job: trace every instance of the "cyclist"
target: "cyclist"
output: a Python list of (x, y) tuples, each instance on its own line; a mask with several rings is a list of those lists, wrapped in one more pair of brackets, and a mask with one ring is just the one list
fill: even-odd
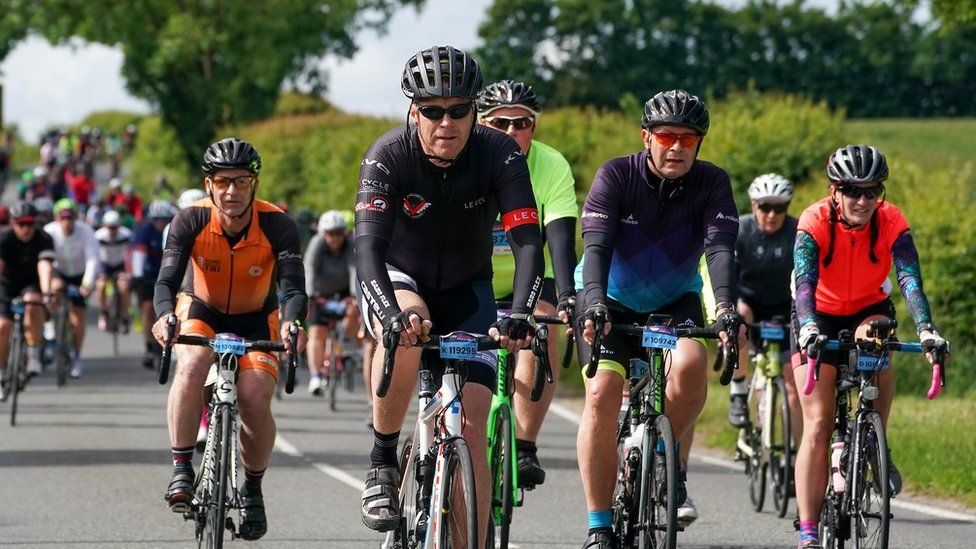
[(151, 329), (156, 317), (153, 304), (154, 287), (161, 268), (165, 229), (176, 213), (176, 208), (162, 200), (151, 203), (148, 213), (149, 220), (141, 225), (133, 236), (131, 266), (133, 279), (132, 286), (137, 291), (142, 317), (143, 334), (145, 345), (145, 350), (142, 363), (145, 368), (153, 368), (155, 360), (161, 350), (152, 334)]
[[(841, 329), (855, 330), (855, 337), (863, 338), (871, 321), (896, 317), (887, 280), (892, 265), (921, 342), (942, 346), (946, 344), (933, 323), (928, 301), (923, 290), (919, 260), (907, 220), (896, 206), (886, 201), (884, 182), (890, 174), (885, 157), (876, 147), (862, 144), (838, 148), (828, 160), (827, 175), (830, 183), (828, 196), (808, 207), (800, 216), (794, 252), (794, 270), (796, 294), (793, 320), (794, 336), (800, 352), (793, 355), (794, 379), (805, 380), (807, 364), (803, 354), (820, 333), (834, 339)], [(803, 437), (797, 454), (795, 475), (801, 548), (820, 547), (817, 535), (828, 471), (827, 455), (834, 425), (837, 352), (824, 351), (819, 380), (812, 394), (800, 397), (803, 420)], [(895, 386), (893, 369), (887, 368), (878, 375), (879, 396), (874, 401), (874, 407), (887, 424)], [(891, 493), (896, 494), (901, 490), (901, 477), (889, 456), (888, 464)]]
[[(703, 325), (701, 297), (702, 281), (698, 273), (699, 258), (705, 253), (717, 305), (716, 316), (723, 327), (722, 339), (738, 332), (739, 317), (734, 307), (737, 282), (734, 263), (734, 246), (739, 221), (726, 171), (696, 158), (709, 126), (708, 108), (698, 97), (683, 90), (661, 91), (645, 103), (641, 136), (647, 150), (609, 161), (598, 170), (581, 214), (585, 256), (576, 270), (577, 296), (575, 322), (583, 337), (578, 339), (580, 362), (587, 365), (595, 329), (594, 318), (613, 315), (612, 321), (645, 323), (649, 312), (672, 315), (672, 326)], [(597, 374), (587, 382), (585, 407), (578, 435), (579, 462), (591, 524), (585, 548), (616, 547), (611, 530), (611, 501), (617, 468), (615, 429), (632, 346), (612, 331), (608, 322)], [(676, 499), (681, 506), (679, 518), (685, 526), (698, 517), (697, 509), (686, 498), (685, 480), (692, 428), (706, 397), (706, 351), (701, 341), (682, 339), (672, 353), (666, 395), (666, 409), (681, 447)]]
[[(178, 333), (213, 337), (216, 333), (232, 332), (249, 339), (283, 339), (290, 352), (302, 352), (306, 337), (298, 318), (305, 313), (307, 302), (297, 231), (291, 219), (268, 202), (256, 198), (262, 160), (252, 145), (236, 138), (226, 138), (210, 145), (204, 154), (202, 168), (209, 201), (200, 200), (177, 214), (169, 229), (153, 300), (158, 318), (152, 329), (158, 343), (167, 343), (169, 317), (175, 313)], [(241, 453), (245, 471), (239, 532), (245, 540), (259, 539), (267, 532), (267, 525), (261, 484), (275, 440), (275, 425), (270, 408), (278, 371), (276, 356), (270, 353), (249, 353), (240, 359), (238, 386), (241, 425)], [(174, 470), (165, 498), (171, 510), (182, 514), (191, 501), (194, 483), (192, 459), (204, 396), (204, 385), (212, 359), (211, 349), (178, 345), (179, 362), (169, 394), (168, 415)], [(298, 349), (292, 349), (288, 334), (292, 323), (299, 327)], [(176, 296), (192, 257), (192, 273), (188, 287)], [(283, 321), (279, 327), (277, 289), (282, 288)]]
[(106, 283), (111, 278), (117, 286), (116, 291), (121, 304), (120, 311), (121, 317), (116, 319), (119, 323), (118, 329), (120, 333), (128, 333), (129, 326), (128, 309), (130, 285), (130, 279), (129, 274), (126, 270), (126, 258), (132, 237), (132, 232), (127, 228), (121, 226), (121, 215), (116, 211), (110, 210), (102, 217), (102, 227), (95, 232), (99, 247), (97, 272), (95, 284), (96, 293), (98, 297), (100, 311), (98, 321), (99, 330), (107, 331), (109, 317), (106, 301)]
[[(534, 313), (549, 316), (561, 315), (568, 322), (575, 298), (573, 272), (576, 263), (575, 234), (578, 210), (572, 173), (569, 163), (557, 150), (532, 138), (538, 125), (539, 101), (532, 87), (524, 82), (502, 80), (487, 87), (477, 102), (480, 123), (504, 132), (517, 142), (526, 158), (538, 210), (543, 214), (540, 219), (551, 260), (547, 261), (541, 294)], [(530, 351), (520, 352), (514, 375), (514, 403), (519, 482), (524, 486), (533, 486), (544, 483), (545, 473), (538, 461), (536, 443), (539, 431), (555, 392), (556, 383), (548, 384), (541, 399), (534, 403), (530, 400), (534, 358)], [(493, 231), (493, 253), (492, 261), (494, 294), (497, 301), (511, 302), (513, 289), (514, 259), (501, 222), (497, 219)], [(555, 337), (549, 341), (549, 356), (553, 362), (557, 354)]]
[[(483, 77), (478, 63), (464, 51), (439, 45), (409, 57), (402, 78), (402, 91), (411, 101), (407, 123), (380, 136), (367, 150), (361, 164), (356, 210), (357, 277), (365, 300), (361, 309), (369, 318), (367, 325), (377, 341), (389, 340), (392, 331), (402, 332), (389, 394), (373, 400), (374, 443), (363, 495), (362, 516), (367, 527), (384, 532), (393, 529), (399, 521), (397, 439), (416, 383), (421, 350), (412, 347), (435, 326), (443, 333), (459, 330), (490, 334), (512, 353), (531, 344), (531, 328), (526, 319), (534, 309), (544, 268), (538, 218), (525, 159), (515, 140), (475, 123), (474, 101), (482, 87)], [(475, 471), (481, 546), (486, 538), (491, 492), (486, 458), (487, 416), (495, 383), (494, 365), (467, 360), (467, 382), (464, 387), (464, 435), (470, 447)], [(516, 261), (513, 311), (497, 322), (491, 283), (492, 225), (500, 212)], [(381, 378), (384, 352), (374, 353), (374, 384)]]
[[(778, 315), (784, 323), (789, 319), (792, 300), (790, 278), (793, 268), (793, 247), (798, 220), (787, 213), (793, 194), (793, 183), (781, 175), (770, 173), (757, 176), (747, 189), (752, 212), (740, 217), (740, 228), (736, 242), (736, 257), (740, 293), (737, 309), (744, 322), (753, 323), (771, 320)], [(749, 385), (746, 380), (750, 358), (745, 346), (749, 343), (744, 338), (740, 343), (739, 369), (731, 381), (728, 420), (733, 427), (740, 428), (749, 423), (747, 399)], [(786, 376), (791, 409), (799, 411), (797, 396), (790, 376)], [(791, 419), (794, 424), (793, 433), (798, 436), (802, 427), (802, 420), (797, 412)]]
[(358, 307), (350, 292), (354, 286), (355, 264), (353, 245), (347, 236), (345, 219), (339, 211), (331, 210), (322, 214), (318, 222), (318, 233), (312, 236), (304, 256), (304, 264), (306, 276), (306, 293), (313, 299), (307, 320), (311, 323), (308, 345), (308, 365), (310, 374), (309, 393), (318, 396), (322, 396), (325, 383), (322, 376), (327, 376), (326, 366), (323, 366), (326, 343), (330, 336), (328, 326), (340, 320), (346, 334), (355, 334), (359, 325)]
[[(23, 293), (26, 300), (37, 302), (50, 291), (54, 245), (50, 236), (38, 228), (36, 222), (37, 211), (29, 201), (19, 201), (10, 207), (11, 228), (0, 231), (0, 380), (6, 380), (5, 370), (8, 360), (11, 331), (13, 327), (11, 301)], [(25, 316), (25, 337), (28, 347), (28, 358), (27, 371), (34, 376), (40, 372), (40, 352), (41, 334), (44, 312), (40, 307), (29, 306)], [(7, 392), (4, 386), (1, 397), (6, 398)]]
[(43, 228), (53, 238), (55, 253), (55, 277), (52, 283), (52, 290), (57, 299), (67, 298), (65, 291), (67, 286), (78, 286), (80, 295), (70, 296), (71, 306), (69, 313), (69, 320), (73, 334), (73, 345), (69, 352), (72, 362), (71, 377), (77, 378), (81, 377), (83, 370), (80, 354), (85, 334), (85, 311), (87, 304), (87, 298), (94, 286), (99, 250), (98, 242), (92, 229), (78, 219), (77, 206), (72, 199), (64, 198), (55, 203), (54, 211), (56, 219)]

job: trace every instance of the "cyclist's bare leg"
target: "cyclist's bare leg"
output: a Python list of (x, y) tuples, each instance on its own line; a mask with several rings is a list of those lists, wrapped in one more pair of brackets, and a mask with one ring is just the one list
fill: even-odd
[(616, 431), (624, 380), (618, 372), (607, 370), (598, 370), (592, 379), (585, 379), (585, 402), (578, 432), (577, 444), (579, 465), (588, 511), (606, 510), (610, 507), (617, 469)]
[[(29, 345), (38, 345), (42, 343), (42, 331), (45, 318), (45, 311), (43, 307), (34, 305), (29, 305), (26, 310), (25, 321), (25, 339)], [(26, 301), (38, 302), (42, 301), (42, 293), (31, 291), (33, 292), (26, 292), (24, 296)]]
[(791, 424), (791, 433), (795, 448), (799, 447), (803, 432), (803, 418), (796, 380), (793, 373), (793, 369), (790, 364), (784, 364), (782, 371), (784, 383), (786, 388)]
[(95, 285), (95, 293), (96, 293), (100, 312), (106, 311), (107, 304), (106, 303), (106, 289), (107, 283), (106, 276), (101, 273), (97, 275)]
[[(888, 368), (879, 372), (876, 381), (879, 391), (879, 396), (874, 402), (874, 408), (881, 416), (883, 424), (886, 426), (890, 411), (895, 388), (894, 370), (889, 353), (889, 364)], [(888, 320), (889, 318), (883, 315), (874, 315), (863, 320), (855, 332), (855, 339), (863, 338), (867, 338), (867, 331), (871, 321), (880, 320)]]
[(247, 470), (259, 472), (266, 468), (274, 446), (276, 427), (271, 411), (271, 401), (275, 391), (276, 379), (269, 373), (258, 368), (250, 368), (240, 372), (237, 384), (239, 401), (238, 402), (241, 425), (240, 437), (242, 462)]
[[(798, 513), (801, 521), (818, 521), (828, 478), (828, 451), (834, 426), (836, 366), (821, 364), (820, 376), (811, 395), (799, 395), (804, 425), (801, 443), (797, 453), (795, 468), (795, 478)], [(807, 368), (806, 360), (797, 354), (793, 356), (793, 372), (794, 380), (805, 380)]]
[(142, 315), (143, 338), (145, 342), (153, 341), (154, 339), (151, 333), (151, 328), (155, 321), (155, 314), (152, 300), (144, 300), (140, 304)]
[(363, 336), (362, 341), (363, 356), (362, 363), (362, 376), (366, 394), (367, 404), (372, 408), (373, 400), (373, 389), (371, 372), (373, 359), (376, 348), (376, 343), (368, 333)]
[[(747, 337), (744, 335), (739, 340), (739, 369), (734, 373), (735, 377), (742, 377), (747, 378), (749, 374), (750, 356), (749, 352), (751, 348)], [(739, 314), (742, 318), (743, 322), (750, 324), (755, 322), (755, 316), (753, 311), (744, 300), (739, 300), (737, 308)]]
[[(558, 377), (558, 371), (554, 372), (553, 384), (546, 384), (542, 396), (538, 402), (531, 402), (530, 395), (534, 381), (535, 369), (535, 358), (530, 349), (518, 352), (516, 368), (514, 375), (515, 394), (513, 400), (516, 422), (516, 437), (521, 440), (536, 442), (540, 430), (555, 393)], [(554, 305), (540, 300), (537, 305), (535, 311), (536, 315), (556, 316), (556, 310)], [(548, 344), (548, 354), (550, 358), (550, 364), (558, 364), (557, 337), (550, 337)]]
[(311, 376), (320, 376), (320, 371), (322, 366), (326, 340), (328, 336), (328, 331), (324, 325), (316, 324), (309, 326), (307, 350), (307, 359), (309, 372)]
[(679, 444), (679, 469), (687, 471), (688, 467), (689, 458), (695, 435), (695, 426), (693, 423), (690, 428), (686, 430), (684, 435), (677, 439)]
[[(407, 409), (414, 395), (418, 374), (421, 349), (416, 347), (408, 348), (399, 347), (396, 353), (394, 369), (388, 393), (384, 398), (373, 397), (373, 420), (374, 428), (378, 433), (387, 434), (399, 431), (403, 424)], [(430, 315), (425, 304), (419, 295), (409, 290), (395, 290), (395, 296), (401, 310), (417, 312), (422, 319), (429, 319)], [(373, 379), (373, 386), (378, 386), (382, 378), (385, 352), (383, 346), (377, 345), (377, 350), (374, 354), (372, 369)], [(382, 334), (382, 324), (377, 320), (374, 324), (374, 332), (378, 335)]]
[(73, 337), (75, 347), (80, 354), (85, 334), (86, 323), (85, 322), (85, 308), (81, 307), (71, 306), (69, 313), (69, 320), (72, 327)]
[(474, 468), (478, 509), (477, 513), (479, 529), (478, 535), (479, 547), (485, 547), (492, 495), (491, 479), (487, 461), (487, 418), (491, 403), (492, 393), (487, 387), (474, 383), (465, 384), (463, 395), (463, 403), (465, 422), (463, 428), (464, 437), (469, 447)]
[(665, 410), (671, 421), (676, 440), (682, 440), (688, 430), (692, 429), (696, 420), (704, 405), (707, 392), (706, 374), (707, 366), (707, 356), (704, 346), (698, 341), (687, 339), (680, 339), (677, 344), (677, 349), (671, 352), (670, 369), (667, 380)]
[[(172, 448), (185, 448), (194, 446), (205, 397), (205, 393), (203, 389), (212, 360), (212, 349), (205, 347), (176, 345), (177, 365), (168, 397), (167, 410), (168, 426)], [(203, 336), (204, 334), (190, 334)]]
[(0, 365), (6, 366), (8, 363), (8, 359), (11, 333), (13, 328), (13, 319), (5, 317), (0, 317)]

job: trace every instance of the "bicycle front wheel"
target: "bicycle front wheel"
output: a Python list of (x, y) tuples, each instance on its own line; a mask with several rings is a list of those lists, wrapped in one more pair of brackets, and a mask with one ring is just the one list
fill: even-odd
[(852, 467), (851, 500), (850, 510), (851, 518), (851, 538), (856, 549), (884, 549), (888, 547), (890, 520), (890, 490), (888, 468), (888, 452), (884, 427), (879, 413), (872, 411), (861, 415), (857, 425), (855, 448), (859, 450)]
[(651, 434), (645, 431), (642, 447), (642, 479), (639, 497), (638, 524), (638, 549), (673, 549), (677, 547), (676, 537), (678, 531), (676, 485), (678, 466), (677, 448), (673, 431), (669, 418), (663, 414), (656, 417)]
[(339, 355), (333, 354), (329, 356), (330, 364), (327, 379), (327, 386), (329, 402), (329, 407), (332, 412), (337, 411), (337, 397), (336, 392), (340, 379), (338, 367), (339, 367)]
[[(66, 383), (70, 366), (70, 355), (69, 350), (72, 340), (70, 323), (68, 319), (68, 308), (70, 305), (64, 300), (57, 316), (55, 328), (56, 338), (56, 383), (58, 387), (63, 387)], [(65, 295), (61, 295), (61, 299), (66, 300), (69, 298)]]
[(439, 515), (440, 525), (437, 532), (439, 542), (438, 547), (465, 548), (476, 549), (478, 541), (477, 504), (474, 469), (469, 449), (463, 438), (454, 438), (447, 442), (444, 452), (444, 474), (440, 488), (444, 495), (442, 508), (435, 510)]
[(7, 378), (6, 382), (11, 402), (10, 426), (15, 426), (19, 394), (23, 388), (27, 378), (26, 369), (26, 352), (22, 330), (23, 326), (14, 326), (9, 354), (10, 359), (7, 370)]
[(210, 492), (204, 498), (208, 505), (205, 511), (205, 521), (204, 534), (201, 544), (209, 549), (222, 549), (225, 527), (229, 488), (229, 471), (231, 455), (231, 417), (227, 410), (222, 407), (218, 407), (214, 420), (210, 425), (210, 429), (219, 429), (214, 435), (214, 442), (211, 471), (215, 476), (209, 486)]
[(785, 517), (789, 508), (789, 500), (791, 496), (791, 484), (793, 480), (793, 456), (791, 422), (791, 412), (789, 408), (785, 382), (781, 376), (777, 376), (771, 388), (771, 421), (769, 426), (770, 432), (770, 455), (771, 492), (775, 509), (779, 518)]
[(513, 437), (510, 408), (504, 404), (499, 406), (494, 420), (493, 437), (490, 443), (489, 453), (491, 474), (493, 488), (492, 505), (492, 514), (493, 526), (491, 534), (495, 535), (496, 542), (490, 546), (507, 549), (513, 512), (515, 484), (514, 478), (515, 458), (513, 444)]

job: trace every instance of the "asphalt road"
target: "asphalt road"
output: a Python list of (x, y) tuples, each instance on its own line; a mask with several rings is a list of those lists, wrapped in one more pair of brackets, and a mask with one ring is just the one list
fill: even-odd
[[(166, 390), (139, 363), (140, 343), (135, 335), (122, 341), (122, 357), (112, 357), (109, 337), (91, 327), (84, 349), (86, 375), (58, 390), (50, 371), (35, 379), (21, 397), (17, 428), (8, 426), (9, 405), (0, 405), (0, 545), (22, 547), (192, 547), (193, 526), (166, 510), (161, 496), (169, 480), (170, 459), (165, 418)], [(260, 542), (234, 542), (233, 547), (378, 547), (382, 536), (368, 530), (359, 518), (359, 494), (372, 438), (364, 425), (366, 408), (362, 393), (341, 393), (339, 412), (330, 413), (324, 400), (309, 396), (300, 384), (295, 393), (274, 404), (280, 438), (264, 483), (271, 531)], [(579, 547), (585, 537), (586, 514), (575, 457), (574, 411), (558, 403), (540, 438), (540, 456), (548, 472), (547, 484), (527, 494), (525, 507), (516, 510), (512, 547)], [(797, 542), (790, 520), (751, 511), (741, 468), (724, 459), (697, 454), (691, 468), (689, 490), (703, 516), (678, 538), (682, 547), (792, 547)], [(896, 507), (891, 547), (957, 548), (974, 546), (976, 518), (949, 512), (940, 516)]]

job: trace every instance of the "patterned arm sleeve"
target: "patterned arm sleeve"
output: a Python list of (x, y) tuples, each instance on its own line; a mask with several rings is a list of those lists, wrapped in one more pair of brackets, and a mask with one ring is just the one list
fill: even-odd
[(815, 294), (819, 276), (819, 247), (812, 235), (800, 229), (797, 233), (794, 249), (794, 266), (795, 298), (797, 319), (800, 326), (815, 321), (816, 300)]
[(892, 255), (898, 282), (918, 332), (932, 323), (929, 303), (923, 289), (919, 257), (910, 232), (906, 230), (899, 235), (892, 246)]

